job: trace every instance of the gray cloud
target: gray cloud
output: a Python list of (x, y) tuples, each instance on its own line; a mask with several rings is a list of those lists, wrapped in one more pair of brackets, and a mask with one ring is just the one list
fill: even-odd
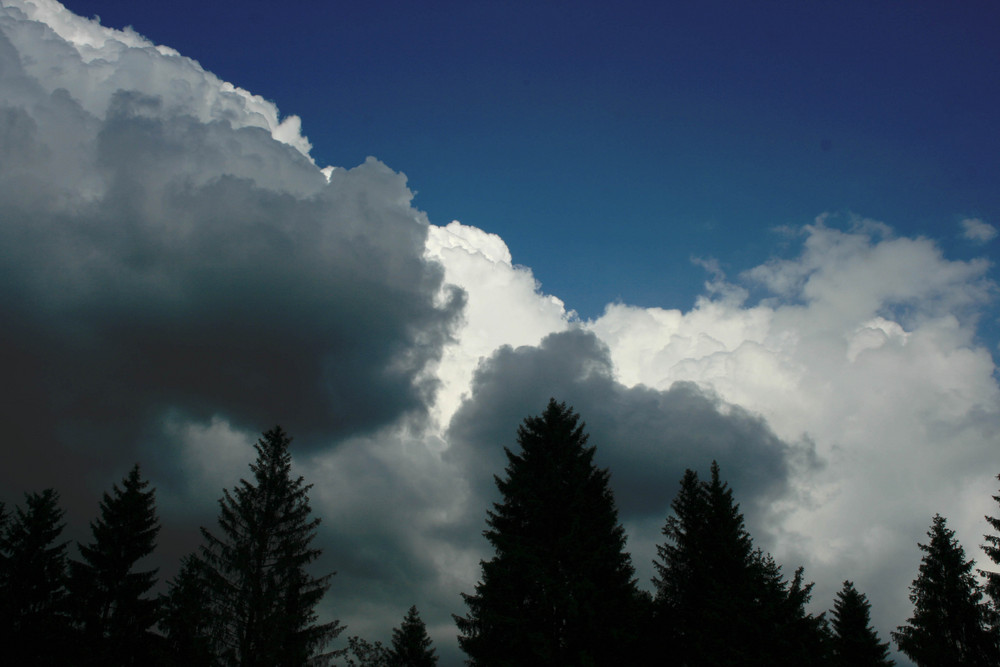
[[(268, 130), (222, 118), (205, 122), (162, 96), (134, 90), (108, 91), (105, 112), (96, 115), (62, 87), (49, 91), (35, 75), (38, 54), (25, 52), (27, 24), (4, 17), (0, 27), (0, 319), (0, 360), (14, 389), (0, 407), (10, 451), (0, 481), (12, 496), (27, 488), (58, 485), (71, 505), (82, 502), (145, 452), (152, 451), (164, 478), (173, 472), (169, 452), (177, 448), (164, 424), (168, 416), (204, 423), (216, 416), (252, 433), (281, 422), (303, 452), (425, 412), (436, 386), (422, 374), (428, 362), (438, 358), (464, 303), (460, 291), (453, 290), (441, 301), (442, 269), (422, 259), (428, 221), (413, 207), (405, 178), (373, 159), (351, 170), (336, 169), (328, 180), (299, 150), (273, 139)], [(65, 61), (74, 52), (48, 32), (46, 42)], [(91, 67), (75, 62), (79, 76), (91, 76)], [(170, 91), (169, 71), (158, 84)]]
[(462, 461), (480, 492), (492, 499), (492, 475), (501, 473), (505, 465), (503, 446), (516, 449), (516, 427), (526, 416), (538, 414), (551, 396), (572, 405), (585, 421), (591, 444), (597, 447), (596, 463), (611, 470), (611, 483), (624, 521), (664, 520), (685, 467), (707, 472), (710, 462), (717, 459), (749, 518), (763, 515), (770, 503), (787, 492), (795, 458), (809, 455), (808, 448), (790, 445), (775, 436), (763, 419), (735, 406), (729, 405), (691, 383), (680, 382), (663, 391), (639, 385), (629, 388), (615, 381), (608, 350), (594, 334), (577, 329), (547, 336), (538, 347), (502, 348), (480, 366), (474, 380), (472, 394), (455, 415), (449, 429), (454, 459)]

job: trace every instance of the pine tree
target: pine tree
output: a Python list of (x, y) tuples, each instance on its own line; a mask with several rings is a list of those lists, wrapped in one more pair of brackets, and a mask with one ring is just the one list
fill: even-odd
[(225, 665), (280, 667), (303, 665), (343, 630), (337, 621), (319, 624), (314, 609), (328, 588), (331, 575), (312, 577), (305, 569), (321, 555), (321, 550), (311, 546), (321, 519), (312, 517), (307, 495), (311, 485), (305, 485), (302, 477), (291, 478), (290, 438), (278, 426), (264, 434), (256, 444), (257, 460), (250, 465), (254, 481), (241, 480), (232, 493), (225, 489), (220, 500), (219, 536), (202, 528), (206, 542), (201, 554), (213, 618), (213, 650)]
[(508, 461), (505, 479), (494, 478), (503, 498), (488, 513), (485, 536), (496, 551), (492, 559), (482, 562), (482, 576), (474, 595), (462, 594), (470, 613), (465, 617), (454, 617), (461, 633), (459, 643), (473, 665), (607, 665), (628, 663), (637, 597), (630, 557), (625, 550), (625, 536), (608, 483), (609, 473), (594, 466), (595, 447), (587, 447), (587, 436), (577, 414), (564, 404), (551, 400), (541, 416), (527, 418), (516, 433), (521, 452), (516, 454), (505, 448)]
[(58, 505), (59, 494), (51, 488), (39, 493), (25, 494), (24, 507), (16, 506), (13, 518), (7, 521), (0, 545), (0, 642), (5, 660), (10, 664), (61, 665), (65, 663), (73, 639), (67, 614), (66, 571), (66, 542), (57, 542), (65, 526), (62, 522), (64, 512)]
[(870, 604), (866, 596), (855, 589), (852, 581), (844, 581), (842, 589), (837, 593), (835, 604), (831, 614), (832, 620), (832, 664), (836, 667), (889, 667), (895, 663), (889, 659), (889, 642), (881, 642), (876, 631), (870, 624)]
[(155, 490), (146, 490), (150, 483), (142, 478), (137, 464), (123, 480), (121, 488), (115, 484), (110, 495), (105, 493), (100, 504), (101, 516), (90, 525), (94, 541), (88, 545), (79, 545), (82, 561), (70, 561), (70, 591), (75, 620), (84, 633), (80, 660), (94, 665), (148, 665), (151, 658), (153, 639), (150, 629), (157, 620), (158, 600), (146, 596), (157, 580), (157, 570), (135, 571), (136, 564), (154, 551), (159, 525), (155, 509)]
[(350, 636), (348, 640), (348, 646), (345, 652), (344, 659), (346, 667), (393, 667), (391, 650), (383, 645), (380, 641), (370, 642), (358, 636)]
[(400, 627), (393, 630), (390, 664), (394, 667), (434, 667), (438, 660), (432, 645), (432, 641), (427, 633), (425, 625), (419, 615), (416, 606), (411, 606)]
[(917, 544), (924, 553), (917, 577), (910, 587), (910, 599), (914, 604), (914, 612), (907, 625), (901, 626), (891, 634), (900, 650), (907, 655), (920, 667), (947, 665), (990, 666), (1000, 664), (1000, 648), (987, 625), (988, 611), (982, 601), (983, 595), (972, 573), (973, 560), (966, 560), (963, 548), (954, 537), (954, 532), (948, 529), (944, 517), (936, 514), (928, 534), (930, 540), (928, 544)]
[(824, 656), (824, 619), (805, 613), (813, 584), (803, 585), (801, 567), (790, 583), (784, 580), (780, 568), (769, 555), (755, 548), (729, 485), (721, 481), (718, 463), (713, 462), (709, 482), (700, 481), (696, 472), (687, 469), (663, 530), (666, 542), (657, 547), (654, 607), (656, 634), (668, 638), (671, 658), (679, 665), (748, 665), (815, 664)]

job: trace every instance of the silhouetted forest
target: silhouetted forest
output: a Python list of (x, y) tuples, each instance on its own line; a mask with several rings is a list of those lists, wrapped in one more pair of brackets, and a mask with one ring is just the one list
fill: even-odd
[[(800, 566), (788, 577), (770, 555), (754, 545), (735, 497), (714, 461), (704, 479), (693, 469), (686, 470), (663, 526), (651, 593), (639, 588), (609, 482), (611, 472), (597, 467), (580, 415), (553, 398), (540, 416), (527, 417), (517, 431), (517, 451), (505, 448), (508, 465), (496, 482), (501, 498), (486, 513), (485, 536), (495, 553), (481, 564), (481, 576), (473, 592), (462, 594), (466, 612), (454, 616), (468, 664), (477, 666), (590, 665), (762, 666), (781, 665), (892, 665), (888, 645), (871, 625), (869, 599), (845, 580), (828, 615), (807, 612), (813, 587)], [(288, 666), (340, 664), (361, 667), (423, 667), (437, 664), (436, 651), (415, 605), (405, 613), (388, 646), (352, 635), (344, 648), (330, 648), (345, 628), (337, 621), (320, 623), (315, 610), (332, 578), (309, 574), (322, 553), (312, 544), (321, 518), (312, 515), (305, 479), (291, 476), (290, 437), (278, 426), (260, 436), (249, 478), (222, 492), (216, 528), (202, 528), (202, 546), (184, 558), (164, 594), (153, 595), (159, 572), (140, 567), (155, 549), (159, 529), (154, 492), (137, 465), (101, 499), (88, 543), (71, 546), (60, 538), (65, 527), (57, 490), (31, 492), (12, 510), (0, 504), (0, 634), (6, 665)], [(932, 520), (919, 569), (910, 588), (913, 615), (890, 635), (899, 650), (920, 666), (1000, 666), (1000, 573), (974, 569), (943, 516)], [(986, 517), (985, 554), (1000, 565), (1000, 518)]]

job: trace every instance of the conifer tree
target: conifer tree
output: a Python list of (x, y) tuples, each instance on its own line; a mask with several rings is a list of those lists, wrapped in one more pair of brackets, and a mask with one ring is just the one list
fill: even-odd
[(0, 637), (4, 658), (9, 664), (64, 665), (73, 639), (67, 609), (66, 542), (57, 542), (65, 526), (62, 520), (64, 512), (58, 505), (59, 494), (51, 488), (39, 493), (25, 494), (24, 506), (16, 507), (12, 518), (7, 521), (0, 543)]
[[(995, 626), (1000, 622), (1000, 571), (980, 570), (978, 571), (985, 579), (985, 591), (991, 600)], [(988, 558), (996, 565), (1000, 566), (1000, 518), (986, 515), (986, 520), (995, 533), (983, 535), (987, 543), (981, 546)], [(993, 500), (1000, 504), (1000, 495), (994, 495)]]
[(668, 639), (672, 659), (679, 665), (745, 665), (816, 664), (824, 655), (824, 619), (805, 612), (813, 584), (803, 585), (801, 567), (790, 583), (785, 581), (778, 566), (770, 556), (755, 548), (731, 489), (721, 480), (718, 463), (713, 462), (710, 481), (700, 481), (696, 472), (687, 469), (663, 530), (666, 542), (659, 546), (655, 578), (654, 623), (658, 635)]
[(432, 641), (427, 633), (425, 625), (419, 615), (416, 606), (411, 606), (400, 627), (393, 630), (390, 664), (394, 667), (434, 667), (438, 661), (435, 650), (432, 646)]
[(168, 593), (161, 598), (161, 614), (159, 626), (166, 639), (167, 663), (188, 667), (212, 667), (217, 664), (212, 653), (213, 619), (210, 606), (206, 602), (207, 578), (204, 571), (204, 565), (196, 555), (192, 554), (182, 558), (180, 571), (169, 583)]
[(455, 616), (461, 634), (458, 641), (473, 665), (600, 665), (627, 664), (634, 631), (637, 597), (630, 557), (625, 550), (625, 536), (608, 482), (610, 473), (593, 465), (595, 447), (587, 447), (587, 435), (574, 410), (552, 399), (540, 416), (526, 418), (516, 434), (521, 450), (517, 455), (505, 447), (508, 462), (505, 479), (495, 478), (502, 497), (488, 513), (485, 536), (495, 550), (495, 556), (481, 563), (482, 577), (473, 595), (462, 594), (470, 612), (464, 617)]
[(150, 482), (142, 480), (137, 464), (123, 480), (121, 488), (115, 484), (110, 495), (105, 493), (100, 504), (100, 517), (90, 524), (94, 541), (88, 545), (79, 545), (82, 561), (70, 560), (70, 590), (74, 620), (83, 632), (80, 661), (96, 665), (148, 665), (151, 659), (153, 639), (150, 629), (157, 621), (158, 601), (146, 595), (157, 581), (156, 570), (135, 571), (136, 564), (154, 551), (159, 525), (155, 509), (155, 490), (147, 490)]
[(988, 611), (982, 601), (983, 595), (972, 573), (973, 560), (966, 560), (964, 550), (947, 527), (945, 518), (936, 514), (927, 535), (931, 538), (928, 544), (917, 544), (924, 553), (917, 577), (910, 587), (910, 599), (914, 604), (914, 612), (907, 625), (901, 626), (891, 634), (898, 647), (920, 667), (943, 665), (993, 666), (1000, 663), (1000, 648), (987, 623)]
[(306, 569), (322, 552), (312, 545), (320, 519), (312, 518), (307, 493), (311, 487), (300, 477), (291, 477), (290, 439), (279, 426), (263, 434), (256, 444), (257, 460), (250, 465), (253, 481), (242, 479), (233, 492), (225, 489), (220, 500), (219, 535), (202, 528), (206, 544), (202, 547), (201, 559), (211, 607), (214, 654), (226, 665), (273, 667), (299, 667), (342, 631), (338, 621), (318, 624), (315, 608), (328, 588), (332, 574), (314, 578)]
[(875, 629), (870, 625), (870, 603), (865, 595), (857, 591), (851, 581), (844, 581), (842, 589), (837, 593), (834, 607), (831, 614), (831, 622), (832, 666), (837, 667), (889, 667), (895, 663), (889, 659), (889, 642), (881, 642)]

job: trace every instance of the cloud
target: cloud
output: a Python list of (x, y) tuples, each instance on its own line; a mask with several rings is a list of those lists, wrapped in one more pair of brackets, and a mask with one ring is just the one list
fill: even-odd
[(978, 218), (968, 218), (962, 220), (961, 223), (963, 230), (963, 238), (977, 243), (984, 244), (994, 239), (997, 235), (997, 229), (991, 225)]
[(806, 564), (808, 577), (817, 580), (816, 602), (829, 607), (838, 583), (849, 577), (871, 596), (882, 636), (906, 619), (911, 609), (906, 593), (920, 557), (916, 547), (936, 511), (948, 516), (972, 557), (983, 532), (995, 472), (981, 466), (994, 459), (996, 437), (1000, 430), (1000, 397), (991, 353), (976, 342), (976, 317), (992, 304), (996, 288), (987, 275), (990, 265), (984, 260), (950, 261), (930, 239), (897, 238), (885, 225), (855, 224), (839, 230), (821, 221), (802, 227), (799, 253), (745, 271), (728, 293), (757, 294), (757, 302), (704, 297), (688, 312), (615, 304), (587, 325), (608, 347), (617, 378), (626, 386), (646, 386), (664, 390), (684, 381), (712, 389), (720, 399), (762, 416), (777, 437), (791, 443), (802, 437), (813, 443), (822, 467), (790, 478), (791, 492), (773, 503), (776, 532), (764, 542), (787, 565)]
[[(0, 221), (0, 307), (5, 325), (0, 336), (0, 362), (21, 380), (16, 397), (0, 405), (0, 413), (14, 442), (26, 443), (3, 473), (5, 488), (79, 482), (50, 478), (53, 460), (65, 457), (78, 461), (75, 477), (130, 465), (140, 449), (179, 451), (177, 420), (203, 424), (220, 419), (237, 431), (253, 433), (281, 421), (305, 448), (323, 446), (428, 410), (436, 385), (424, 372), (439, 356), (462, 309), (462, 293), (443, 287), (442, 268), (423, 257), (429, 223), (413, 206), (405, 178), (372, 158), (356, 168), (333, 170), (329, 181), (302, 152), (304, 144), (270, 120), (273, 108), (239, 92), (169, 50), (153, 47), (135, 34), (111, 31), (68, 14), (52, 2), (6, 4), (0, 15)], [(26, 17), (50, 18), (56, 29)]]

